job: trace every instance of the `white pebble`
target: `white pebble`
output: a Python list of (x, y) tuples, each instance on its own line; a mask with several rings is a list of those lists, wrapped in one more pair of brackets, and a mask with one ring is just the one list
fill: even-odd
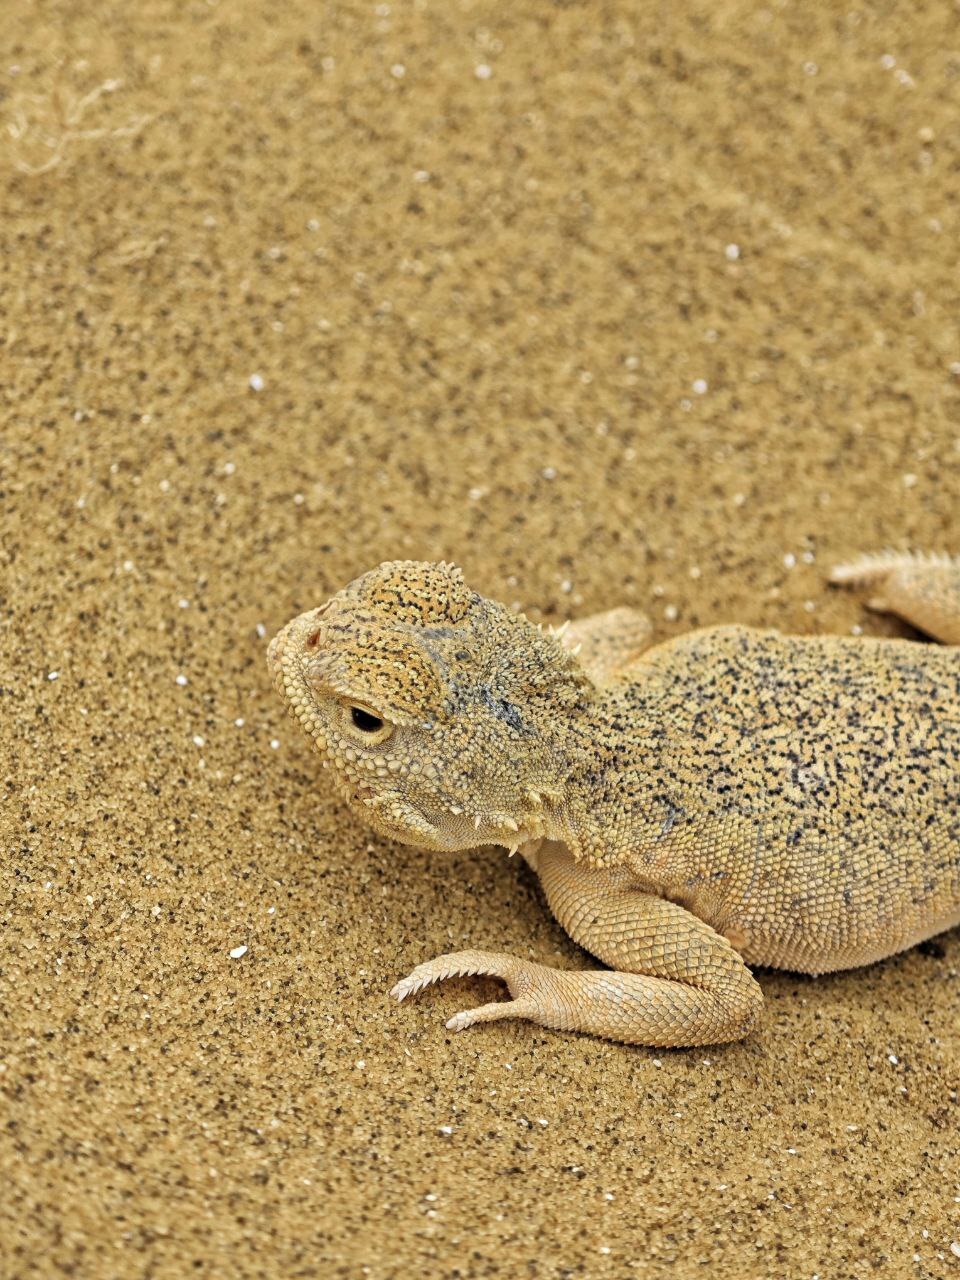
[(48, 680), (53, 681), (58, 680), (60, 672), (55, 670), (50, 672), (49, 672), (47, 676)]
[(262, 623), (257, 623), (255, 628), (257, 636), (262, 639), (265, 638), (267, 633), (265, 625)]
[(557, 474), (556, 467), (548, 466), (543, 468), (542, 472), (543, 478), (549, 481), (555, 479)]
[(692, 386), (693, 392), (698, 395), (702, 395), (706, 393), (708, 389), (708, 383), (705, 379), (699, 378), (693, 381)]
[(200, 735), (194, 735), (192, 741), (197, 747), (201, 747), (205, 745), (205, 739)]
[(190, 603), (189, 599), (185, 598), (178, 599), (178, 608), (185, 609), (190, 607)]
[(475, 65), (474, 73), (476, 77), (481, 80), (488, 80), (492, 75), (492, 68), (487, 64), (481, 64)]
[(726, 257), (729, 261), (735, 261), (739, 259), (740, 255), (740, 249), (738, 245), (734, 243), (726, 244), (724, 252)]
[(955, 1256), (960, 1257), (960, 1242), (954, 1241), (950, 1245), (950, 1250)]
[(234, 722), (236, 727), (241, 728), (243, 727), (245, 722), (244, 718), (240, 717), (236, 718)]
[(237, 959), (242, 957), (247, 953), (248, 949), (247, 945), (240, 945), (230, 950), (229, 954), (231, 958)]
[(905, 473), (902, 478), (902, 482), (905, 488), (913, 488), (917, 483), (918, 477), (912, 473)]
[(258, 373), (253, 373), (249, 379), (249, 387), (256, 392), (263, 390), (265, 384), (262, 376)]
[(391, 66), (390, 73), (396, 79), (402, 79), (406, 73), (406, 69), (404, 65), (398, 63)]
[(280, 740), (273, 738), (270, 742), (270, 747), (275, 750), (279, 748), (280, 744)]
[(900, 1059), (894, 1054), (892, 1053), (888, 1055), (888, 1062), (892, 1065), (898, 1065)]
[(664, 609), (664, 618), (670, 622), (676, 621), (678, 617), (678, 609), (676, 605), (672, 604), (668, 604)]
[(796, 556), (792, 553), (788, 553), (784, 555), (783, 560), (784, 566), (788, 568), (792, 568), (796, 566), (797, 561)]
[(177, 675), (175, 679), (175, 683), (179, 686), (186, 686), (188, 683), (188, 678), (182, 673)]

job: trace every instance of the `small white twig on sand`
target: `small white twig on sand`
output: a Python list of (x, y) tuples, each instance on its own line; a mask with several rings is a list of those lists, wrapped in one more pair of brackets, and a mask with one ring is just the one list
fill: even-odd
[[(108, 79), (82, 95), (70, 95), (65, 99), (59, 87), (46, 95), (23, 92), (15, 96), (9, 108), (10, 116), (6, 123), (5, 131), (12, 140), (18, 153), (14, 155), (13, 164), (18, 171), (33, 176), (48, 172), (61, 163), (69, 145), (78, 140), (133, 137), (153, 118), (149, 115), (138, 116), (121, 125), (84, 129), (80, 127), (85, 114), (106, 94), (112, 94), (122, 86), (122, 80)], [(24, 151), (49, 150), (48, 157), (37, 164), (24, 158)]]

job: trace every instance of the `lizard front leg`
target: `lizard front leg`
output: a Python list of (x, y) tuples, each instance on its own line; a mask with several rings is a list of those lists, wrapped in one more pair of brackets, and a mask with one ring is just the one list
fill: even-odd
[(625, 871), (591, 869), (576, 863), (563, 845), (545, 841), (535, 859), (550, 908), (573, 939), (613, 967), (613, 971), (560, 971), (501, 953), (467, 951), (444, 956), (418, 967), (392, 991), (399, 999), (438, 979), (468, 973), (490, 974), (505, 979), (513, 1000), (493, 1003), (454, 1016), (446, 1025), (459, 1031), (475, 1022), (520, 1016), (550, 1028), (581, 1031), (619, 1041), (667, 1047), (719, 1043), (744, 1037), (755, 1024), (762, 1006), (762, 991), (733, 947), (705, 923), (675, 904), (632, 888)]
[(564, 647), (576, 653), (582, 666), (595, 683), (603, 684), (623, 673), (653, 642), (653, 629), (647, 617), (635, 608), (624, 606), (568, 623), (561, 629), (560, 640)]
[(830, 574), (830, 582), (837, 585), (870, 586), (878, 589), (878, 594), (869, 600), (869, 607), (877, 611), (894, 613), (944, 643), (952, 645), (960, 644), (960, 561), (947, 556), (931, 556), (892, 553), (884, 555), (865, 556), (856, 561), (836, 566)]

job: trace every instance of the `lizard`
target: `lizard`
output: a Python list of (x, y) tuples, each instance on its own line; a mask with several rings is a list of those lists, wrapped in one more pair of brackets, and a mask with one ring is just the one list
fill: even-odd
[(654, 644), (648, 620), (633, 608), (614, 609), (553, 630), (471, 590), (454, 564), (388, 561), (288, 623), (269, 645), (268, 662), (277, 688), (350, 807), (383, 836), (440, 853), (493, 844), (520, 853), (539, 878), (549, 908), (570, 937), (607, 967), (586, 971), (558, 969), (502, 952), (463, 950), (421, 963), (391, 992), (400, 1000), (435, 981), (470, 973), (503, 979), (511, 996), (452, 1016), (448, 1029), (510, 1017), (652, 1047), (707, 1045), (741, 1039), (758, 1024), (764, 999), (750, 965), (817, 975), (873, 963), (960, 923), (960, 652), (960, 565), (960, 559), (890, 553), (837, 566), (832, 583), (873, 588), (872, 607), (897, 614), (944, 645), (905, 639), (783, 633), (739, 625), (707, 626)]

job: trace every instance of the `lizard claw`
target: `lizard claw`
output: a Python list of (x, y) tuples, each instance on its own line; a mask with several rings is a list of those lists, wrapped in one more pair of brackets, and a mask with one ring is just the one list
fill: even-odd
[(447, 1029), (457, 1032), (462, 1031), (474, 1021), (473, 1011), (461, 1011), (446, 1021), (445, 1025)]
[(481, 971), (472, 961), (479, 953), (462, 952), (445, 955), (417, 966), (408, 976), (397, 983), (388, 993), (401, 1002), (408, 996), (435, 982), (448, 978), (476, 973)]
[(476, 1022), (489, 1021), (507, 1017), (531, 1017), (536, 1010), (531, 992), (537, 987), (536, 972), (541, 967), (515, 957), (500, 953), (466, 951), (444, 955), (420, 965), (393, 987), (390, 993), (400, 1001), (433, 983), (447, 978), (477, 974), (498, 977), (506, 982), (513, 1000), (489, 1003), (472, 1010), (459, 1012), (446, 1022), (447, 1029), (461, 1031)]
[(513, 1001), (506, 1001), (489, 1004), (470, 1010), (460, 1011), (444, 1023), (447, 1029), (458, 1033), (477, 1022), (513, 1016), (512, 1009)]

